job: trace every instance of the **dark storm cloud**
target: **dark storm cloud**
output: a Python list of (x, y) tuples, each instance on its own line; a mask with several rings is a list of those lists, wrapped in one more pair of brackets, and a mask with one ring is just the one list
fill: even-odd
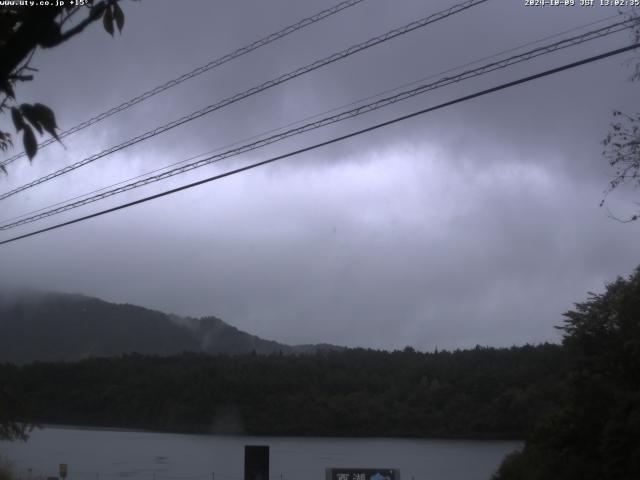
[[(491, 345), (556, 340), (561, 313), (619, 274), (628, 274), (638, 261), (637, 228), (611, 221), (597, 205), (608, 180), (600, 146), (613, 108), (633, 108), (638, 87), (625, 81), (628, 71), (618, 58), (463, 104), (273, 166), (4, 248), (0, 253), (4, 273), (10, 281), (48, 289), (70, 290), (189, 315), (213, 314), (254, 333), (288, 342), (327, 342), (393, 348), (409, 344), (421, 348)], [(4, 203), (8, 216), (102, 186), (512, 47), (616, 13), (607, 9), (567, 8), (527, 9), (518, 2), (494, 1), (246, 100)], [(190, 2), (178, 10), (175, 2), (131, 3), (123, 36), (111, 39), (97, 27), (70, 45), (36, 56), (39, 76), (24, 96), (54, 106), (63, 126), (69, 126), (179, 74), (330, 5), (326, 2), (244, 2)], [(16, 185), (283, 73), (451, 4), (447, 2), (369, 2), (180, 86), (65, 141), (66, 150), (56, 145), (42, 151), (32, 167), (23, 161), (2, 184)], [(622, 34), (602, 43), (588, 45), (465, 84), (449, 87), (390, 109), (246, 156), (245, 162), (288, 150), (623, 44), (629, 37)], [(163, 188), (223, 170), (222, 165), (165, 182)], [(612, 205), (624, 209), (629, 197)], [(158, 192), (158, 184), (142, 192)]]

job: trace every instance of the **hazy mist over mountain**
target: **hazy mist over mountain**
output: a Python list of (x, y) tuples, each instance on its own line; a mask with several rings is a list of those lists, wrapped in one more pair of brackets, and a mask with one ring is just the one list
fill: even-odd
[(214, 354), (234, 354), (311, 353), (317, 349), (340, 348), (326, 345), (308, 345), (292, 346), (260, 338), (240, 330), (213, 316), (198, 318), (182, 317), (128, 304), (115, 304), (82, 295), (65, 294), (27, 290), (4, 291), (0, 296), (0, 361), (22, 363), (37, 361), (67, 361), (93, 357), (117, 356), (129, 353), (171, 355), (183, 352), (198, 352)]

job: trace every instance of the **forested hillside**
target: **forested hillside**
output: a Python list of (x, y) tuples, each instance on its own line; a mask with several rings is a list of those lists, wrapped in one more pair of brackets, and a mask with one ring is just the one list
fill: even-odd
[(173, 355), (184, 352), (196, 352), (238, 354), (255, 352), (260, 354), (277, 353), (312, 352), (317, 349), (338, 348), (328, 345), (308, 345), (292, 346), (260, 338), (240, 330), (215, 317), (193, 318), (180, 317), (128, 304), (116, 304), (90, 297), (56, 293), (20, 292), (16, 294), (0, 296), (0, 361), (23, 364), (35, 361), (70, 361), (93, 357), (108, 357), (131, 353), (162, 355)]
[(185, 354), (169, 357), (130, 355), (121, 358), (91, 359), (73, 363), (39, 363), (21, 366), (6, 364), (0, 367), (0, 381), (18, 397), (25, 399), (30, 419), (37, 422), (198, 432), (286, 435), (521, 437), (540, 415), (562, 400), (565, 363), (565, 352), (560, 346), (546, 344), (505, 349), (485, 348), (451, 352), (421, 353), (411, 350), (385, 352), (359, 349), (303, 355), (272, 355), (214, 356), (199, 354)]

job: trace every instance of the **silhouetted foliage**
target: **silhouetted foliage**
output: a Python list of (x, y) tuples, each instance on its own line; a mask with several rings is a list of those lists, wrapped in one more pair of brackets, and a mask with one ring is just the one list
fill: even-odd
[(24, 399), (18, 394), (15, 387), (17, 370), (15, 367), (8, 366), (0, 370), (0, 439), (5, 440), (27, 440), (29, 431), (34, 427), (27, 419), (28, 413)]
[(569, 359), (569, 394), (558, 408), (537, 425), (521, 452), (507, 458), (495, 478), (499, 480), (576, 479), (585, 480), (608, 479), (640, 479), (640, 267), (627, 279), (620, 278), (608, 285), (605, 294), (591, 296), (587, 302), (577, 304), (575, 309), (565, 314), (566, 319), (562, 329), (565, 333), (563, 342)]
[[(0, 107), (0, 114), (5, 113), (9, 110), (16, 132), (23, 132), (23, 146), (29, 160), (33, 159), (39, 149), (34, 129), (41, 135), (45, 132), (57, 139), (57, 125), (54, 112), (48, 107), (40, 103), (29, 104), (17, 102), (15, 90), (18, 83), (33, 80), (33, 73), (38, 70), (29, 65), (36, 48), (46, 49), (55, 47), (78, 35), (90, 24), (101, 18), (106, 31), (113, 35), (113, 24), (121, 31), (124, 24), (124, 14), (117, 0), (81, 0), (74, 2), (62, 2), (58, 7), (53, 1), (46, 6), (31, 5), (27, 2), (9, 2), (0, 6)], [(0, 399), (0, 438), (25, 438), (29, 426), (11, 421)], [(0, 130), (0, 151), (5, 152), (14, 146), (10, 132)], [(70, 28), (65, 28), (65, 24), (73, 18), (83, 17)], [(0, 397), (9, 395), (0, 386)], [(7, 174), (6, 166), (0, 164), (0, 169)]]
[(547, 345), (505, 348), (480, 348), (451, 352), (421, 353), (411, 350), (388, 352), (357, 349), (302, 355), (211, 355), (187, 353), (169, 357), (130, 355), (118, 358), (89, 359), (73, 363), (36, 363), (20, 366), (0, 365), (0, 375), (12, 378), (7, 384), (29, 402), (29, 419), (33, 422), (136, 428), (174, 431), (288, 435), (487, 437), (521, 437), (542, 413), (556, 405), (562, 395), (565, 354), (560, 345)]
[[(102, 18), (103, 26), (109, 34), (114, 35), (114, 25), (121, 31), (124, 24), (124, 14), (117, 0), (82, 0), (77, 2), (67, 1), (56, 7), (53, 2), (45, 7), (29, 5), (29, 2), (15, 2), (15, 5), (0, 5), (0, 83), (0, 93), (3, 97), (0, 103), (0, 113), (10, 110), (16, 132), (23, 132), (23, 146), (30, 161), (36, 155), (38, 146), (34, 129), (41, 135), (45, 132), (57, 139), (55, 115), (50, 108), (40, 103), (29, 104), (17, 103), (15, 89), (18, 82), (31, 81), (36, 70), (30, 66), (31, 57), (37, 48), (46, 49), (56, 47), (82, 32), (88, 25)], [(10, 132), (0, 131), (0, 151), (6, 151), (13, 145)], [(65, 28), (65, 24), (74, 17), (82, 17), (71, 28)]]
[[(616, 110), (613, 113), (614, 122), (610, 125), (610, 131), (602, 142), (605, 148), (603, 155), (615, 172), (605, 193), (605, 197), (601, 202), (601, 207), (605, 203), (607, 195), (620, 186), (626, 184), (636, 187), (640, 186), (640, 113), (629, 114)], [(635, 27), (633, 31), (633, 43), (640, 43), (640, 13), (635, 9), (629, 17), (636, 20)], [(640, 61), (636, 58), (636, 65), (630, 80), (635, 81), (640, 80)], [(636, 212), (623, 221), (630, 222), (640, 218), (640, 214)]]

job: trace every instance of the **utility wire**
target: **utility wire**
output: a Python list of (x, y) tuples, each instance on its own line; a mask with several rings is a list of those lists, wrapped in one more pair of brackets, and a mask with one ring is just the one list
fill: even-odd
[[(13, 218), (20, 218), (49, 209), (40, 215), (33, 215), (23, 220), (7, 224), (0, 225), (0, 230), (6, 230), (12, 228), (76, 208), (160, 180), (246, 152), (322, 126), (356, 116), (388, 105), (421, 93), (515, 64), (559, 49), (575, 45), (629, 28), (634, 23), (627, 20), (590, 32), (543, 47), (466, 72), (454, 77), (445, 78), (431, 84), (381, 100), (335, 116), (294, 129), (224, 153), (203, 159), (197, 162), (115, 189), (57, 208), (51, 208), (71, 201), (77, 198), (85, 197), (90, 194), (84, 195)], [(178, 165), (207, 154), (203, 154), (174, 164)], [(107, 186), (97, 191), (103, 191), (111, 187)], [(126, 183), (122, 181), (112, 186)], [(136, 178), (145, 177), (144, 173)], [(166, 170), (162, 168), (155, 171)], [(13, 219), (3, 221), (8, 222)]]
[(450, 106), (522, 84), (551, 75), (633, 50), (640, 47), (640, 42), (631, 45), (613, 50), (594, 56), (509, 82), (424, 109), (402, 116), (341, 136), (300, 149), (213, 176), (188, 184), (130, 202), (32, 232), (14, 237), (0, 242), (2, 245), (50, 231), (133, 206), (163, 197), (207, 183), (272, 163), (354, 137), (402, 121)]
[(544, 46), (485, 65), (459, 74), (451, 77), (445, 77), (437, 81), (419, 86), (379, 100), (300, 126), (218, 154), (212, 155), (194, 162), (109, 190), (103, 191), (95, 195), (11, 222), (0, 225), (0, 230), (4, 231), (58, 214), (152, 183), (244, 153), (331, 124), (346, 120), (390, 105), (426, 92), (514, 65), (550, 53), (622, 31), (633, 26), (634, 20), (625, 20), (608, 26)]
[(86, 165), (108, 155), (153, 137), (183, 124), (201, 117), (226, 106), (324, 66), (345, 58), (369, 48), (451, 16), (489, 0), (468, 0), (441, 11), (392, 30), (317, 61), (237, 94), (184, 116), (180, 118), (89, 157), (0, 195), (0, 200), (2, 200)]
[[(249, 44), (182, 75), (143, 93), (117, 106), (112, 108), (58, 134), (60, 139), (86, 128), (164, 91), (199, 75), (277, 40), (364, 1), (365, 0), (347, 0), (299, 21), (265, 37)], [(1, 162), (0, 166), (5, 167), (14, 161), (26, 155), (24, 151)], [(55, 142), (55, 138), (51, 138), (38, 144), (38, 150)]]
[(317, 118), (388, 94), (420, 83), (439, 76), (459, 70), (463, 68), (513, 52), (542, 42), (616, 18), (620, 18), (618, 13), (610, 16), (560, 32), (501, 51), (464, 64), (453, 67), (383, 91), (304, 118), (242, 139), (162, 167), (99, 188), (28, 212), (0, 220), (0, 231), (4, 224), (25, 217), (83, 198), (144, 177), (188, 162), (220, 151), (264, 136)]

